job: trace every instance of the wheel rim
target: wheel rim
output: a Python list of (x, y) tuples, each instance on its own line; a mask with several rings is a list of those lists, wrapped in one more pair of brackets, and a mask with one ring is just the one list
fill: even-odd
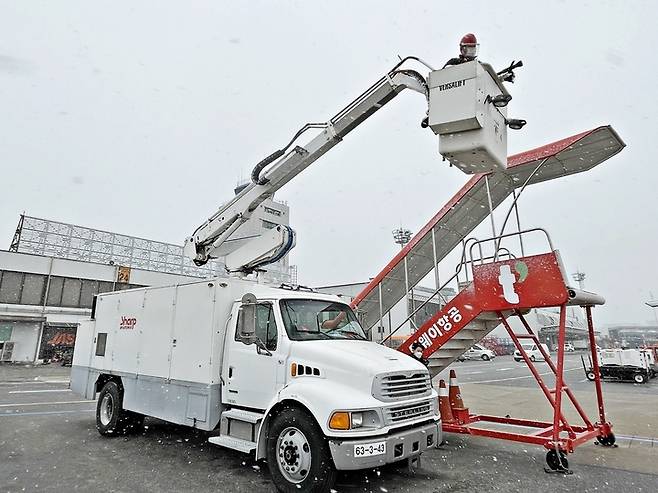
[(289, 482), (296, 483), (301, 483), (308, 476), (311, 464), (311, 450), (308, 441), (303, 433), (298, 429), (294, 427), (288, 427), (279, 434), (277, 441), (277, 462), (281, 473)]
[(113, 397), (108, 393), (104, 395), (100, 405), (100, 421), (103, 426), (107, 426), (110, 422), (112, 420), (114, 407)]
[(644, 376), (642, 375), (635, 375), (634, 380), (635, 378), (635, 382), (639, 383), (643, 383), (644, 379)]

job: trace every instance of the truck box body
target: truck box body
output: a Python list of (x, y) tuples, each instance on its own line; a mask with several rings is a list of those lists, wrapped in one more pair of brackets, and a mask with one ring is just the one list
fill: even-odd
[(108, 373), (121, 376), (124, 388), (124, 407), (133, 411), (170, 421), (209, 430), (217, 425), (221, 411), (220, 378), (223, 336), (230, 308), (244, 290), (241, 281), (234, 281), (219, 290), (215, 281), (202, 281), (183, 285), (131, 290), (97, 296), (94, 319), (81, 325), (73, 361), (72, 389), (88, 398), (94, 398), (96, 390), (94, 384), (100, 373)]

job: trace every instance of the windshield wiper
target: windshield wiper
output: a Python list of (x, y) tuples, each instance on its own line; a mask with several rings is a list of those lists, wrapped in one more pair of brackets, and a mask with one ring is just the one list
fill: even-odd
[(356, 336), (361, 340), (367, 340), (366, 338), (362, 336), (358, 333), (353, 331), (348, 331), (337, 328), (335, 328), (325, 332), (320, 332), (322, 333), (333, 339), (336, 339), (333, 337), (327, 335), (329, 334), (336, 331), (341, 330), (341, 334), (352, 334)]

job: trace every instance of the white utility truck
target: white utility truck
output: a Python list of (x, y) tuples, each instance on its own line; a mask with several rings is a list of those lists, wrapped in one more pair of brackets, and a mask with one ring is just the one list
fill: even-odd
[[(407, 87), (424, 95), (430, 107), (421, 127), (432, 129), (447, 146), (443, 156), (468, 174), (502, 168), (506, 159), (506, 104), (511, 98), (501, 84), (513, 76), (510, 68), (497, 75), (490, 66), (475, 60), (437, 72), (417, 58), (409, 56), (326, 123), (307, 123), (288, 144), (255, 166), (251, 184), (207, 220), (185, 242), (185, 253), (199, 265), (221, 255), (232, 277), (102, 294), (96, 298), (91, 319), (78, 328), (71, 378), (71, 389), (91, 399), (98, 395), (97, 428), (102, 435), (116, 435), (139, 425), (145, 415), (214, 432), (209, 442), (266, 458), (275, 484), (280, 491), (329, 491), (337, 470), (369, 468), (406, 459), (413, 464), (423, 451), (442, 442), (437, 400), (427, 368), (417, 359), (369, 341), (353, 312), (340, 298), (302, 290), (265, 286), (257, 281), (258, 271), (286, 255), (295, 244), (295, 234), (288, 226), (279, 226), (255, 240), (235, 236), (257, 206), (339, 142), (348, 133)], [(428, 78), (401, 66), (412, 59), (432, 69)], [(301, 134), (312, 128), (321, 130), (311, 141), (287, 151)], [(446, 104), (456, 97), (460, 105)]]
[(256, 450), (256, 458), (267, 458), (273, 479), (283, 490), (288, 485), (315, 483), (320, 491), (332, 483), (335, 469), (359, 469), (411, 458), (442, 441), (436, 393), (432, 388), (428, 370), (414, 358), (367, 340), (351, 309), (337, 297), (268, 287), (237, 279), (220, 279), (173, 286), (142, 289), (99, 295), (92, 320), (80, 326), (73, 365), (71, 389), (90, 398), (98, 396), (97, 427), (101, 434), (119, 434), (140, 423), (144, 415), (209, 431), (220, 430), (209, 442), (246, 452)]

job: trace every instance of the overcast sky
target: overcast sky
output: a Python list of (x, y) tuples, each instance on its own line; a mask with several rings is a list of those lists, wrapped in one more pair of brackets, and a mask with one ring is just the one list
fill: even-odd
[[(522, 225), (548, 228), (570, 272), (586, 272), (586, 287), (607, 297), (607, 306), (594, 311), (599, 322), (652, 322), (655, 314), (643, 303), (658, 293), (656, 193), (658, 170), (655, 160), (657, 92), (654, 48), (658, 45), (656, 2), (437, 2), (329, 1), (322, 2), (124, 1), (1, 1), (0, 6), (0, 182), (0, 249), (8, 247), (20, 213), (180, 244), (220, 203), (231, 197), (237, 180), (247, 177), (254, 164), (284, 144), (304, 122), (328, 119), (395, 64), (398, 56), (417, 55), (438, 66), (457, 53), (458, 40), (467, 32), (477, 33), (481, 59), (499, 69), (516, 59), (525, 62), (510, 90), (514, 98), (508, 112), (529, 122), (522, 131), (508, 133), (510, 155), (604, 124), (612, 124), (628, 147), (622, 153), (590, 172), (529, 188), (520, 203)], [(299, 243), (290, 260), (299, 266), (300, 283), (318, 285), (366, 280), (378, 273), (396, 251), (390, 230), (402, 225), (416, 232), (469, 178), (440, 160), (436, 136), (418, 126), (427, 108), (422, 97), (410, 91), (402, 94), (276, 195), (289, 203)]]

